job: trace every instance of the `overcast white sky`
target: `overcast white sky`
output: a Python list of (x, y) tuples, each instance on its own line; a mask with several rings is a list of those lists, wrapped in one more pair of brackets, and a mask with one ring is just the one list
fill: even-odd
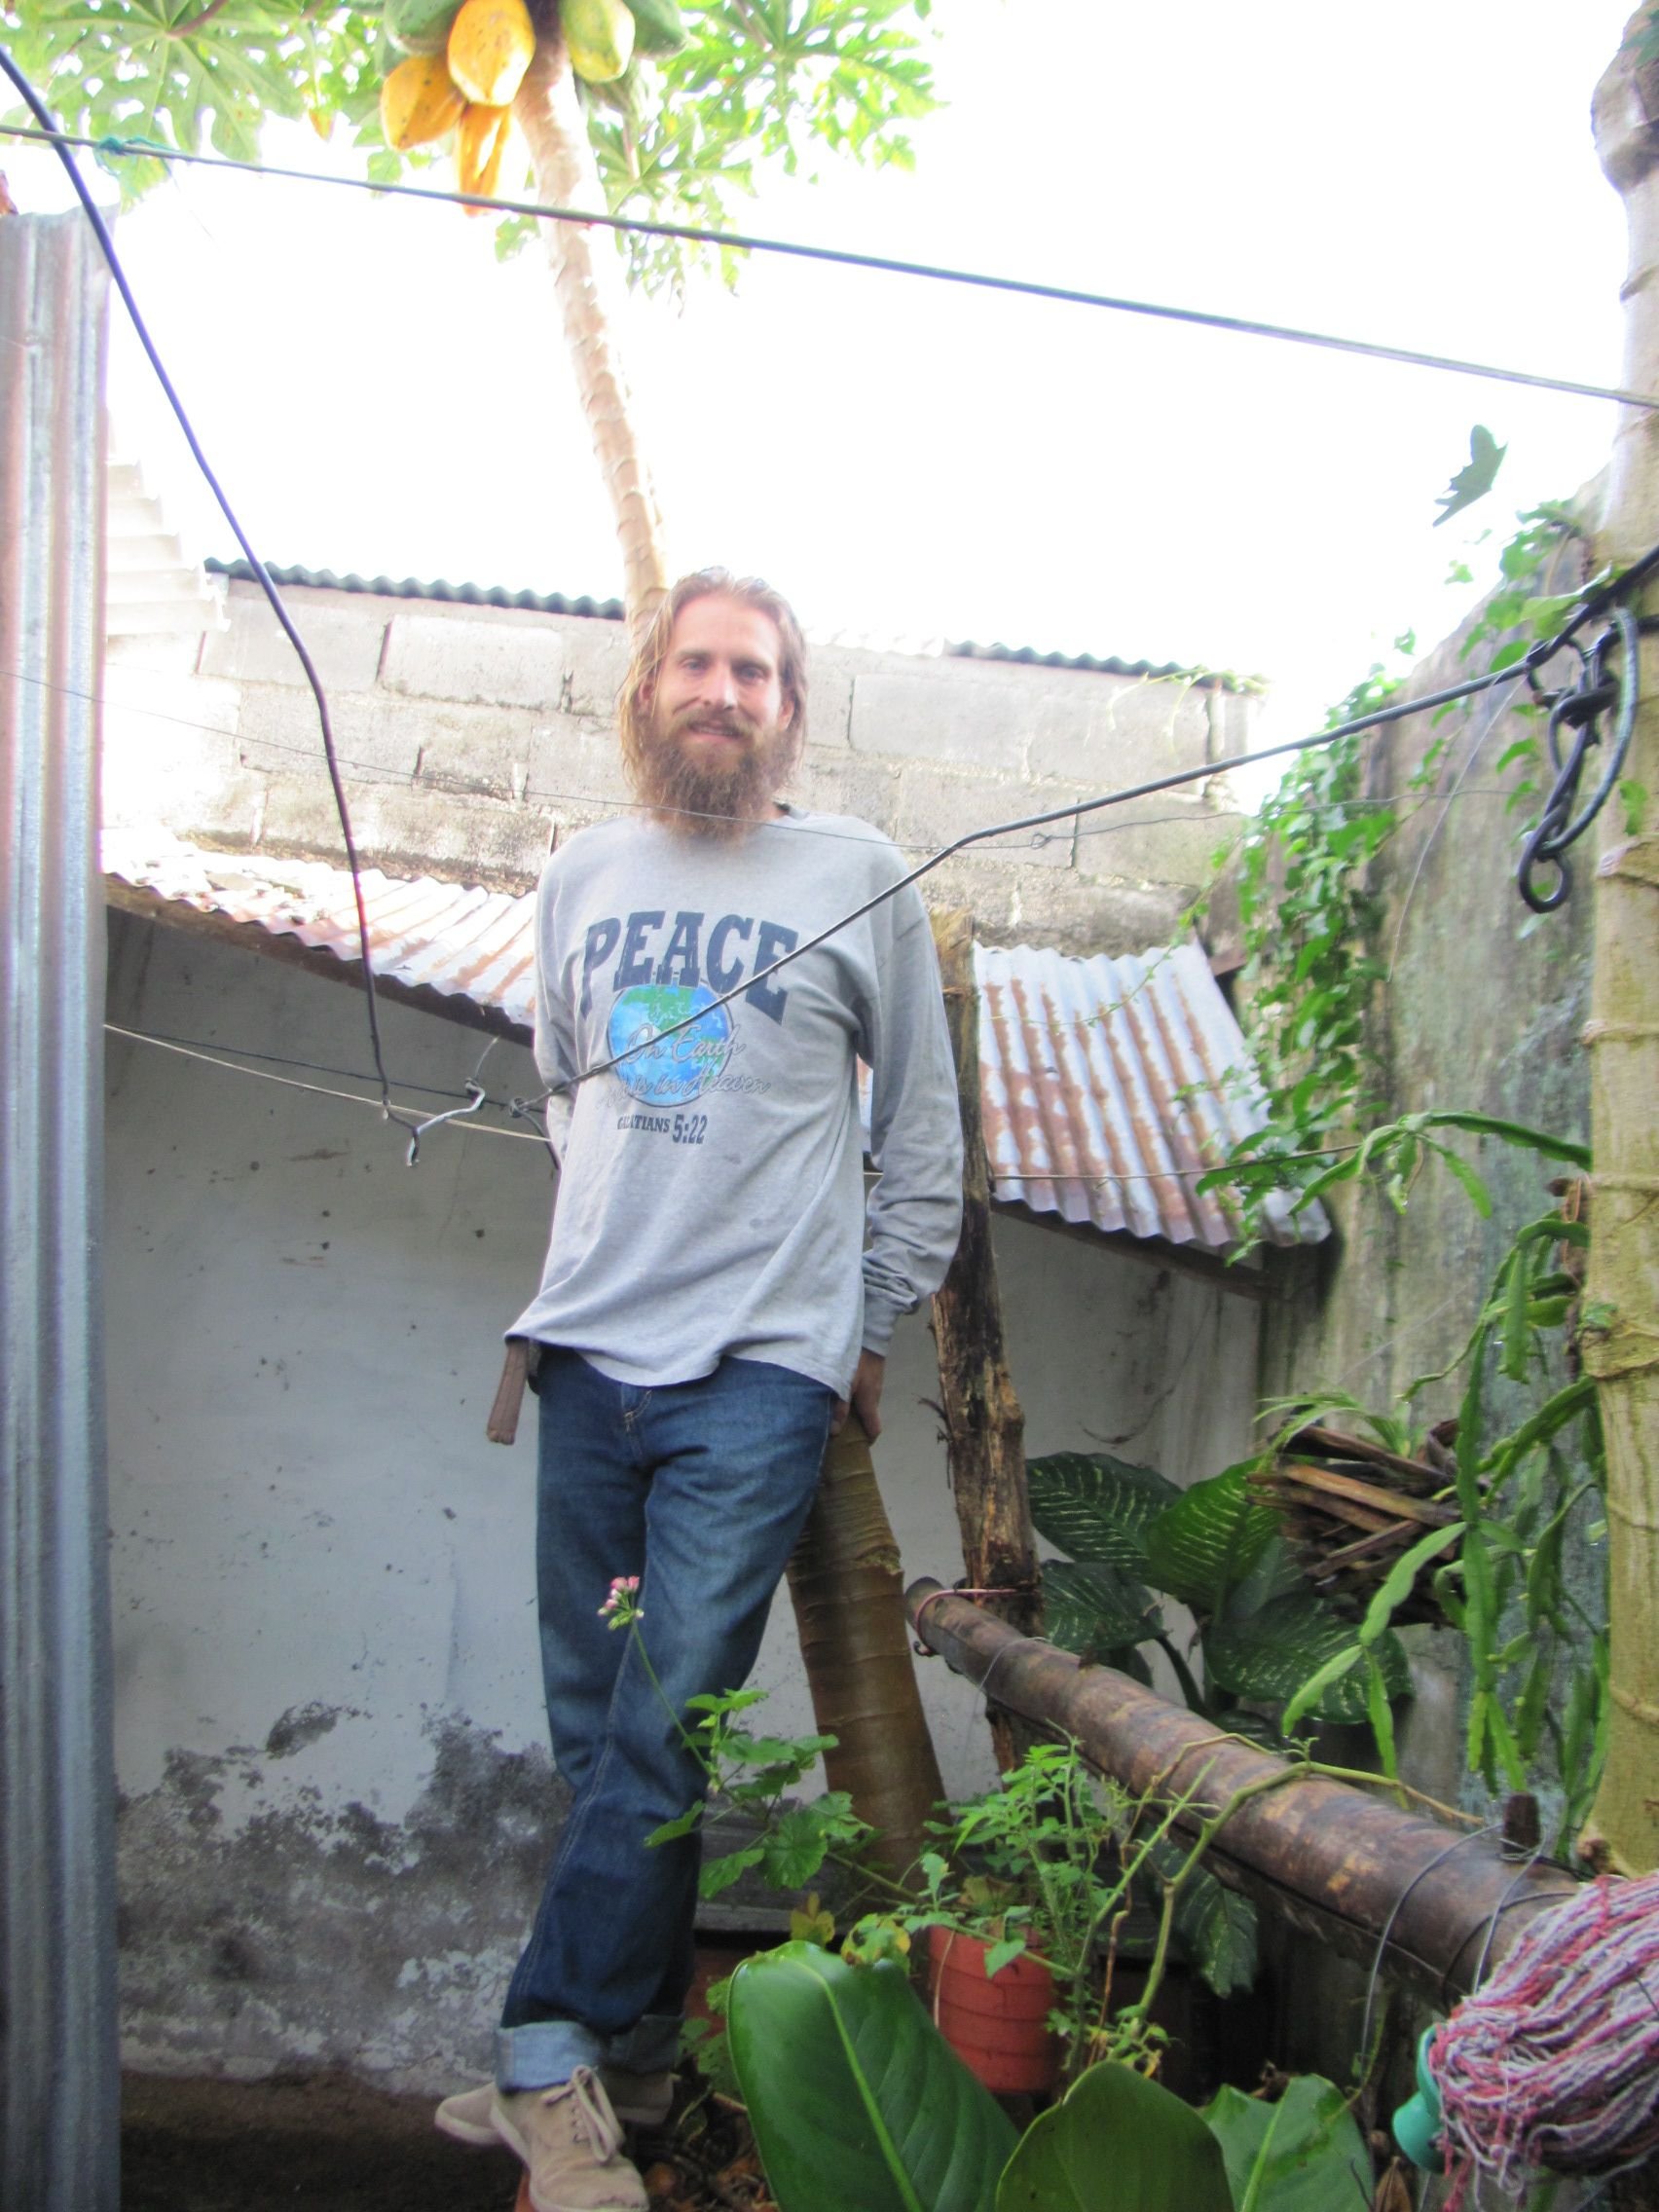
[[(686, 305), (631, 303), (624, 314), (628, 365), (679, 568), (715, 560), (770, 574), (819, 634), (964, 639), (1229, 667), (1268, 677), (1276, 702), (1263, 740), (1300, 734), (1408, 624), (1429, 645), (1469, 603), (1442, 579), (1483, 530), (1506, 536), (1516, 507), (1569, 493), (1604, 462), (1617, 415), (1609, 405), (1110, 314), (816, 266), (756, 259), (731, 299), (711, 280)], [(1398, 0), (1383, 10), (1314, 0), (1191, 0), (1179, 9), (1093, 0), (936, 0), (936, 66), (948, 110), (916, 127), (916, 174), (834, 172), (817, 189), (777, 180), (739, 218), (747, 229), (1309, 326), (1604, 384), (1619, 382), (1623, 214), (1590, 143), (1589, 98), (1630, 11), (1621, 0)], [(300, 185), (187, 171), (119, 228), (121, 248), (161, 348), (250, 534), (268, 561), (607, 596), (620, 591), (620, 568), (537, 253), (498, 268), (488, 220)], [(231, 552), (122, 332), (111, 370), (117, 423), (200, 552)], [(1434, 504), (1479, 420), (1511, 449), (1494, 498), (1439, 531)], [(300, 126), (269, 140), (267, 158), (314, 168), (352, 161)], [(63, 203), (39, 156), (0, 152), (25, 207)]]

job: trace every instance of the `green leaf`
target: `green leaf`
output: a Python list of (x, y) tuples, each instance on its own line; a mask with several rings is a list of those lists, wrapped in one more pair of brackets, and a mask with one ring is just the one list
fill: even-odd
[(732, 1979), (728, 2016), (732, 2057), (770, 2187), (782, 2212), (994, 2212), (997, 2175), (1014, 2147), (1014, 2129), (994, 2100), (947, 2046), (898, 1967), (889, 1961), (859, 1969), (810, 1944), (791, 1943), (744, 1961)]
[(763, 1853), (760, 1844), (754, 1844), (716, 1859), (703, 1861), (699, 1874), (699, 1894), (706, 1899), (712, 1899), (733, 1885), (744, 1873), (761, 1862)]
[(1294, 2077), (1276, 2104), (1252, 2098), (1228, 2085), (1200, 2112), (1221, 2145), (1235, 2212), (1337, 2212), (1346, 2205), (1358, 2212), (1371, 2200), (1371, 2165), (1362, 2135), (1339, 2088), (1319, 2076)]
[[(1227, 1887), (1200, 1863), (1186, 1874), (1174, 1903), (1173, 1926), (1189, 1958), (1212, 1992), (1222, 1997), (1252, 1987), (1258, 1968), (1258, 1923), (1251, 1901)], [(1164, 1837), (1153, 1841), (1150, 1855), (1153, 1865), (1165, 1881), (1173, 1881), (1186, 1867), (1190, 1850)]]
[(762, 1842), (762, 1863), (767, 1880), (777, 1889), (801, 1890), (820, 1870), (850, 1810), (850, 1798), (845, 1792), (828, 1792), (809, 1804), (792, 1807), (779, 1817)]
[(1492, 1219), (1493, 1202), (1486, 1184), (1463, 1160), (1449, 1147), (1433, 1144), (1429, 1148), (1438, 1155), (1473, 1203), (1482, 1219)]
[(1410, 1595), (1421, 1567), (1456, 1542), (1463, 1535), (1463, 1524), (1459, 1521), (1425, 1534), (1401, 1554), (1372, 1598), (1359, 1632), (1358, 1641), (1366, 1648), (1376, 1643), (1386, 1630), (1394, 1612)]
[(1222, 2146), (1202, 2119), (1171, 2091), (1120, 2064), (1106, 2062), (1088, 2069), (1061, 2104), (1037, 2118), (1009, 2161), (995, 2198), (996, 2212), (1234, 2212)]
[[(1293, 1700), (1339, 1656), (1365, 1649), (1362, 1631), (1309, 1590), (1269, 1604), (1251, 1618), (1211, 1628), (1203, 1642), (1208, 1676), (1234, 1695), (1275, 1704)], [(1303, 1701), (1298, 1709), (1328, 1720), (1351, 1724), (1367, 1717), (1363, 1686), (1346, 1678), (1346, 1665), (1332, 1674), (1311, 1705)], [(1391, 1696), (1409, 1692), (1409, 1670), (1397, 1639), (1384, 1632), (1375, 1645)]]
[(1287, 1737), (1303, 1717), (1317, 1707), (1365, 1656), (1364, 1648), (1355, 1641), (1335, 1653), (1297, 1691), (1286, 1706), (1279, 1724)]
[(1134, 1575), (1144, 1574), (1146, 1564), (1144, 1537), (1147, 1523), (1183, 1493), (1155, 1470), (1126, 1463), (1108, 1455), (1061, 1453), (1030, 1460), (1027, 1475), (1032, 1520), (1040, 1533), (1080, 1562), (1103, 1562)]
[(1447, 491), (1436, 501), (1442, 510), (1432, 526), (1437, 527), (1487, 495), (1491, 490), (1507, 452), (1507, 446), (1498, 446), (1490, 431), (1483, 424), (1475, 424), (1470, 431), (1470, 462), (1453, 477)]
[(1041, 1567), (1046, 1634), (1058, 1646), (1088, 1658), (1105, 1658), (1161, 1633), (1164, 1625), (1155, 1600), (1143, 1584), (1130, 1580), (1116, 1567), (1098, 1560), (1079, 1563), (1046, 1561)]
[(1202, 1615), (1214, 1615), (1279, 1534), (1275, 1512), (1256, 1500), (1246, 1486), (1253, 1462), (1240, 1464), (1212, 1479), (1192, 1486), (1153, 1520), (1146, 1530), (1146, 1567), (1150, 1580)]

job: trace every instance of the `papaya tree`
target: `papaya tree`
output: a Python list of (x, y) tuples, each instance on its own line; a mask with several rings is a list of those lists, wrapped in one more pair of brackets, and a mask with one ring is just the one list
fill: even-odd
[[(266, 120), (309, 116), (323, 135), (344, 127), (363, 150), (367, 175), (383, 183), (454, 153), (460, 185), (472, 192), (719, 228), (763, 168), (807, 176), (820, 150), (877, 165), (912, 163), (906, 126), (936, 105), (920, 36), (933, 0), (464, 0), (458, 85), (447, 72), (463, 0), (0, 0), (0, 37), (67, 130), (256, 161)], [(630, 620), (646, 615), (666, 586), (660, 519), (605, 302), (617, 257), (580, 224), (541, 222), (582, 406), (616, 522)], [(670, 240), (621, 238), (621, 271), (647, 289), (681, 285), (700, 258), (733, 279), (737, 257)], [(112, 162), (124, 193), (134, 199), (166, 174), (166, 160), (122, 156)], [(498, 250), (513, 251), (537, 224), (525, 217), (501, 225)]]

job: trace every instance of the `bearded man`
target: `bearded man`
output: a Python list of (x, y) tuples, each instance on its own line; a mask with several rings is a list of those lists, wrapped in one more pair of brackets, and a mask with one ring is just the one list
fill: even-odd
[[(929, 924), (896, 849), (867, 824), (803, 812), (775, 797), (798, 762), (806, 732), (805, 646), (790, 607), (764, 584), (707, 570), (677, 583), (638, 647), (619, 700), (621, 746), (641, 812), (579, 832), (549, 861), (538, 893), (536, 1060), (546, 1084), (570, 1102), (552, 1235), (539, 1292), (513, 1331), (537, 1346), (540, 1411), (537, 1572), (543, 1676), (555, 1759), (573, 1799), (498, 2031), (496, 2085), (445, 2100), (438, 2124), (468, 2141), (504, 2141), (524, 2160), (535, 2212), (640, 2212), (647, 2198), (621, 2148), (620, 2120), (664, 2119), (692, 1964), (699, 1845), (695, 1832), (653, 1847), (648, 1837), (703, 1798), (707, 1778), (685, 1745), (687, 1700), (741, 1687), (755, 1663), (772, 1596), (812, 1501), (827, 1437), (851, 1409), (873, 1438), (892, 1327), (941, 1280), (959, 1234), (961, 1140), (955, 1083)], [(859, 1059), (871, 1068), (870, 1149), (879, 1173), (866, 1201), (859, 1106)], [(612, 1584), (637, 1578), (640, 1636), (613, 1634)]]

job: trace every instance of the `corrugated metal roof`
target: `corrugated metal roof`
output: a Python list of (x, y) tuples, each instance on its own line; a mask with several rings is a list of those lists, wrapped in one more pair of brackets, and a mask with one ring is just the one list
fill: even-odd
[[(515, 608), (616, 621), (625, 619), (622, 601), (510, 588), (380, 575), (371, 577), (305, 567), (268, 565), (268, 573), (278, 586), (328, 589), (354, 594)], [(1198, 670), (1176, 662), (1158, 663), (1084, 653), (1068, 654), (1032, 647), (960, 641), (935, 642), (930, 649), (913, 641), (839, 635), (829, 641), (810, 633), (813, 641), (862, 645), (872, 650), (901, 650), (965, 658), (1107, 674), (1139, 680), (1185, 679), (1197, 687), (1226, 691), (1249, 691), (1256, 686), (1232, 675)], [(257, 581), (246, 560), (225, 561), (211, 558), (203, 565), (210, 573), (237, 581)]]
[[(1197, 1178), (1263, 1119), (1263, 1103), (1240, 1031), (1198, 945), (1190, 944), (1130, 959), (1071, 959), (1050, 949), (977, 947), (983, 1117), (994, 1197), (1080, 1224), (1218, 1252), (1234, 1241), (1226, 1213), (1214, 1196), (1197, 1192)], [(515, 896), (425, 878), (403, 882), (367, 868), (361, 876), (376, 980), (425, 1002), (452, 998), (506, 1017), (528, 1042), (534, 1019), (534, 892)], [(158, 832), (110, 831), (105, 834), (104, 869), (164, 919), (169, 907), (286, 937), (354, 967), (359, 955), (350, 874), (322, 863), (208, 852)], [(1328, 1232), (1324, 1214), (1314, 1206), (1298, 1218), (1281, 1208), (1268, 1225), (1275, 1242), (1316, 1241)]]
[[(1235, 1239), (1218, 1196), (1198, 1191), (1198, 1178), (1265, 1119), (1264, 1099), (1239, 1027), (1196, 942), (1131, 957), (1077, 959), (1041, 947), (974, 948), (980, 1002), (981, 1091), (987, 1155), (995, 1196), (1102, 1229), (1219, 1250)], [(1279, 1204), (1266, 1225), (1275, 1242), (1316, 1241), (1328, 1232), (1323, 1211), (1310, 1207), (1300, 1218)]]
[[(497, 1010), (530, 1036), (534, 1020), (534, 891), (518, 896), (424, 877), (405, 881), (366, 867), (360, 875), (376, 980), (412, 992), (428, 992)], [(350, 872), (323, 863), (206, 851), (158, 831), (105, 830), (103, 858), (106, 874), (146, 895), (145, 905), (182, 907), (235, 926), (250, 925), (333, 956), (350, 967), (360, 965), (357, 919)]]

